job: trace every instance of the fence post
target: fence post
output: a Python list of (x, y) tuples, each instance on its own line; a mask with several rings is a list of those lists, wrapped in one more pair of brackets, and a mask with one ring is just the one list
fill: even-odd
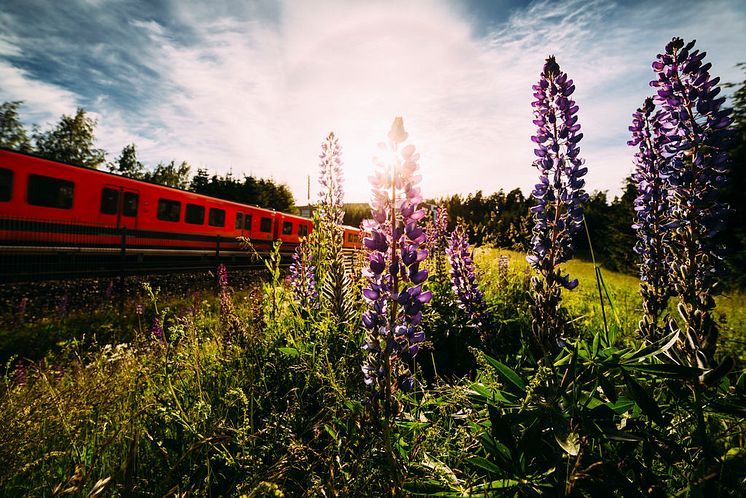
[(119, 287), (119, 309), (120, 315), (123, 311), (125, 296), (125, 285), (126, 251), (126, 246), (127, 228), (122, 226), (121, 234), (120, 257)]
[(220, 244), (221, 236), (218, 234), (216, 238), (216, 262), (219, 262), (220, 256)]

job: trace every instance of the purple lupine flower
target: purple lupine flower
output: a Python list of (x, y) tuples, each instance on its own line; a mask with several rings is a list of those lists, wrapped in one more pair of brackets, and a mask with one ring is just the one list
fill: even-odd
[(291, 258), (292, 262), (289, 268), (289, 276), (292, 294), (296, 303), (304, 310), (317, 309), (319, 306), (319, 295), (316, 289), (315, 274), (315, 267), (312, 263), (312, 255), (307, 241), (304, 238), (297, 247)]
[(160, 317), (154, 317), (150, 328), (150, 332), (152, 336), (162, 343), (165, 343), (165, 339), (164, 332), (161, 321)]
[(220, 316), (226, 316), (231, 312), (233, 308), (228, 291), (228, 271), (222, 263), (218, 265), (217, 275), (218, 273), (218, 292), (220, 299)]
[(417, 175), (419, 157), (413, 145), (402, 145), (408, 137), (401, 118), (397, 116), (388, 135), (388, 144), (379, 144), (380, 155), (373, 159), (378, 168), (370, 179), (372, 185), (371, 220), (366, 221), (365, 230), (369, 235), (362, 240), (368, 255), (368, 267), (363, 270), (369, 285), (362, 291), (370, 309), (361, 318), (368, 333), (363, 348), (369, 352), (368, 361), (363, 367), (366, 384), (376, 386), (378, 396), (386, 400), (388, 410), (392, 381), (402, 389), (412, 387), (415, 383), (407, 372), (396, 376), (394, 370), (402, 371), (404, 365), (395, 363), (396, 359), (408, 360), (416, 355), (425, 335), (418, 329), (422, 318), (421, 307), (432, 299), (432, 293), (421, 288), (429, 273), (419, 267), (429, 253), (423, 249), (427, 236), (418, 223), (427, 213), (418, 206), (422, 201), (419, 185), (422, 176)]
[(217, 268), (217, 278), (221, 317), (227, 317), (232, 311), (232, 304), (228, 290), (228, 281), (227, 270), (224, 264), (219, 264)]
[(509, 261), (509, 256), (502, 254), (498, 258), (498, 276), (501, 281), (505, 281), (508, 279)]
[(113, 281), (110, 280), (108, 283), (104, 293), (106, 300), (111, 300), (113, 293), (114, 285)]
[(487, 306), (482, 292), (479, 288), (476, 271), (469, 248), (468, 238), (465, 229), (462, 225), (458, 225), (452, 233), (446, 251), (451, 267), (450, 272), (453, 292), (456, 296), (460, 308), (464, 310), (472, 323), (479, 327), (488, 324), (492, 316), (487, 310)]
[(218, 286), (221, 291), (226, 289), (228, 284), (227, 270), (224, 264), (219, 264), (217, 268), (217, 280)]
[(629, 129), (632, 133), (632, 138), (627, 145), (639, 147), (634, 157), (635, 170), (632, 176), (637, 188), (637, 196), (635, 200), (635, 224), (631, 226), (637, 231), (637, 240), (634, 249), (641, 259), (640, 270), (643, 317), (639, 324), (639, 330), (642, 336), (650, 341), (656, 340), (664, 335), (667, 324), (666, 309), (671, 292), (670, 283), (670, 267), (671, 257), (668, 247), (670, 232), (667, 226), (669, 220), (668, 183), (668, 160), (670, 156), (665, 149), (670, 140), (667, 133), (671, 126), (668, 113), (661, 110), (656, 111), (652, 98), (647, 98), (642, 107), (633, 114), (633, 122)]
[(728, 166), (727, 143), (730, 139), (731, 109), (720, 109), (726, 97), (720, 97), (719, 78), (710, 78), (711, 63), (703, 63), (706, 52), (692, 51), (695, 41), (685, 44), (681, 38), (673, 38), (652, 65), (658, 78), (649, 84), (658, 89), (653, 101), (667, 113), (670, 122), (665, 128), (668, 141), (665, 151), (672, 155), (668, 172), (671, 240), (671, 264), (672, 284), (680, 302), (679, 310), (686, 324), (681, 328), (685, 333), (681, 343), (692, 364), (705, 367), (712, 363), (718, 334), (717, 326), (711, 315), (714, 304), (713, 297), (717, 292), (717, 277), (720, 270), (721, 253), (712, 238), (723, 228), (727, 206), (718, 200), (718, 192), (725, 185)]
[(60, 320), (64, 319), (67, 314), (69, 307), (70, 300), (68, 295), (66, 294), (59, 300), (57, 308), (58, 316)]
[(137, 304), (135, 308), (136, 315), (138, 316), (142, 316), (144, 312), (144, 309), (142, 304)]
[(434, 274), (437, 278), (441, 278), (445, 276), (445, 264), (446, 250), (448, 243), (448, 210), (443, 206), (438, 206), (433, 212), (433, 219), (426, 225), (427, 247), (429, 254), (429, 259), (432, 263)]
[(17, 316), (18, 314), (18, 321), (21, 323), (25, 322), (24, 321), (26, 312), (29, 301), (28, 297), (24, 297), (19, 301), (18, 311)]
[(540, 171), (539, 182), (532, 193), (537, 205), (531, 208), (534, 218), (531, 245), (531, 254), (527, 259), (531, 265), (541, 276), (532, 278), (533, 300), (531, 307), (534, 337), (545, 352), (549, 352), (561, 338), (562, 325), (559, 319), (559, 304), (561, 297), (561, 287), (571, 290), (578, 285), (578, 280), (571, 280), (560, 272), (559, 266), (573, 256), (572, 235), (582, 227), (583, 219), (581, 206), (589, 197), (583, 189), (585, 182), (582, 177), (588, 172), (579, 156), (579, 143), (583, 136), (577, 121), (578, 106), (571, 97), (575, 89), (575, 85), (560, 68), (554, 57), (550, 56), (546, 61), (538, 83), (533, 86), (535, 100), (532, 104), (537, 132), (531, 139), (536, 145), (534, 166)]

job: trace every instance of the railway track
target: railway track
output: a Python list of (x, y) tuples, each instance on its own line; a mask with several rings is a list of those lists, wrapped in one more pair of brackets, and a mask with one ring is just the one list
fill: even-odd
[[(18, 247), (0, 247), (0, 283), (15, 283), (82, 278), (125, 278), (129, 276), (213, 271), (222, 263), (231, 270), (262, 270), (266, 267), (263, 259), (268, 255), (266, 251), (253, 253), (245, 251), (172, 251), (142, 249), (134, 251), (122, 251), (114, 248), (102, 251), (84, 247), (71, 247), (37, 248), (20, 251)], [(352, 272), (355, 265), (358, 252), (354, 249), (343, 249), (343, 257), (347, 271)], [(281, 253), (281, 267), (287, 268), (291, 262), (291, 253)]]

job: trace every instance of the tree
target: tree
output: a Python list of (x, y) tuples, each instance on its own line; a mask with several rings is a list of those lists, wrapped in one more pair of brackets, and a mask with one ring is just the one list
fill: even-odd
[[(737, 87), (732, 96), (733, 107), (732, 140), (729, 152), (731, 161), (729, 165), (728, 184), (724, 189), (723, 196), (730, 208), (726, 228), (720, 235), (718, 241), (726, 247), (726, 262), (728, 269), (727, 275), (729, 282), (742, 288), (746, 287), (746, 225), (743, 221), (746, 216), (746, 198), (743, 194), (746, 189), (746, 79), (738, 84), (723, 85), (729, 87)], [(739, 67), (746, 71), (746, 63), (739, 63)]]
[(143, 179), (145, 174), (144, 165), (137, 158), (136, 147), (134, 143), (125, 146), (122, 150), (121, 154), (116, 160), (116, 162), (109, 165), (109, 171), (131, 178), (138, 179)]
[(209, 195), (208, 190), (210, 182), (210, 178), (207, 170), (203, 168), (199, 168), (196, 175), (192, 179), (189, 188), (192, 191), (201, 194)]
[(54, 129), (43, 132), (36, 129), (33, 136), (37, 153), (46, 158), (57, 161), (95, 169), (105, 161), (105, 150), (94, 148), (94, 130), (97, 122), (86, 115), (86, 111), (82, 108), (78, 108), (74, 116), (63, 115)]
[(27, 133), (20, 119), (18, 110), (22, 103), (21, 101), (14, 101), (10, 102), (4, 102), (0, 107), (0, 147), (26, 152), (31, 151), (31, 144)]
[(186, 161), (182, 161), (178, 166), (173, 160), (166, 164), (160, 162), (153, 171), (147, 172), (142, 176), (144, 180), (162, 185), (182, 189), (186, 189), (190, 183), (189, 173), (190, 175), (190, 166)]
[(277, 185), (271, 180), (257, 179), (252, 176), (245, 176), (243, 182), (236, 179), (229, 173), (222, 177), (217, 175), (208, 176), (207, 170), (199, 169), (196, 175), (192, 178), (189, 189), (197, 193), (232, 201), (259, 206), (285, 212), (293, 212), (295, 202), (292, 194), (286, 185)]

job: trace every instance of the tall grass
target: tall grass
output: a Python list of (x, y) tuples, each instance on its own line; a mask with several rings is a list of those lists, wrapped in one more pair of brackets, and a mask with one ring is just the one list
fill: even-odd
[[(361, 371), (363, 333), (353, 326), (342, 327), (327, 318), (305, 319), (289, 298), (289, 291), (279, 280), (273, 294), (275, 306), (262, 306), (269, 298), (256, 288), (229, 293), (233, 306), (221, 308), (219, 296), (207, 296), (185, 307), (179, 298), (156, 303), (164, 319), (165, 343), (152, 336), (149, 329), (155, 306), (147, 307), (142, 318), (132, 317), (128, 342), (68, 341), (65, 347), (40, 361), (9, 364), (0, 391), (0, 460), (0, 496), (115, 495), (384, 496), (394, 476), (382, 451), (382, 431), (365, 407), (366, 392)], [(399, 494), (490, 495), (498, 483), (519, 494), (550, 485), (554, 478), (536, 474), (519, 486), (509, 479), (494, 480), (491, 453), (485, 453), (485, 437), (497, 411), (482, 404), (482, 394), (498, 393), (510, 386), (483, 352), (515, 366), (516, 345), (504, 342), (482, 343), (479, 334), (465, 324), (446, 283), (433, 281), (433, 309), (422, 319), (432, 338), (434, 350), (424, 351), (412, 367), (421, 387), (397, 397), (392, 444), (404, 488)], [(498, 338), (519, 338), (528, 328), (524, 255), (493, 249), (478, 249), (477, 262)], [(591, 264), (575, 262), (571, 270), (582, 282), (576, 290), (566, 294), (565, 304), (585, 335), (600, 330), (601, 320)], [(627, 341), (633, 342), (637, 301), (634, 277), (604, 272)], [(742, 292), (721, 297), (727, 328), (743, 323)], [(525, 381), (524, 410), (511, 415), (537, 413), (528, 390), (541, 387), (541, 371)], [(225, 334), (221, 310), (229, 309), (243, 326), (243, 336)], [(90, 335), (112, 326), (91, 321)], [(507, 274), (498, 263), (500, 253), (510, 257)], [(542, 468), (526, 459), (523, 473)], [(534, 448), (548, 456), (561, 447)], [(734, 452), (728, 466), (741, 462)], [(675, 474), (672, 482), (681, 483), (682, 474)], [(736, 426), (727, 438), (739, 437)], [(734, 352), (745, 349), (734, 342)]]

